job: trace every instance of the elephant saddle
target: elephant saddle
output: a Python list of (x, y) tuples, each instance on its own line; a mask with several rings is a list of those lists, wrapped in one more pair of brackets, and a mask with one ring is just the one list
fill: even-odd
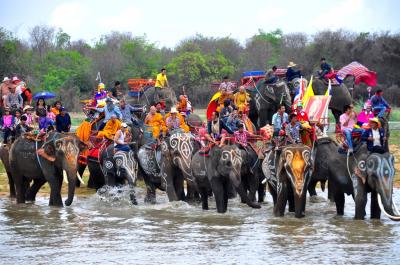
[(212, 150), (210, 149), (216, 145), (213, 143), (209, 143), (208, 145), (204, 146), (203, 145), (199, 151), (199, 155), (201, 156), (208, 157), (209, 155), (209, 151)]

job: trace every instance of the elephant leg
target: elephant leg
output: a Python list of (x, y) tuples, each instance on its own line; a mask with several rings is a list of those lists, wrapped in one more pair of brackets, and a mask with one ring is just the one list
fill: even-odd
[(10, 197), (11, 198), (16, 198), (16, 193), (14, 181), (10, 172), (6, 172), (7, 174), (8, 179), (9, 183)]
[(175, 191), (178, 196), (178, 200), (185, 200), (184, 182), (184, 179), (182, 174), (177, 174), (174, 181), (174, 187)]
[(203, 210), (207, 210), (209, 209), (208, 204), (208, 192), (207, 188), (201, 187), (200, 190), (201, 199), (202, 203), (202, 208)]
[(54, 206), (63, 207), (63, 204), (61, 194), (61, 188), (60, 181), (61, 180), (62, 183), (62, 172), (60, 177), (59, 173), (57, 177), (60, 179), (60, 180), (57, 179), (52, 179), (47, 182), (49, 182), (50, 190), (50, 197), (49, 206)]
[(266, 184), (262, 184), (262, 182), (264, 178), (263, 174), (259, 174), (259, 180), (257, 192), (258, 196), (258, 202), (260, 203), (264, 202), (265, 196), (265, 194)]
[(17, 203), (25, 203), (26, 185), (26, 181), (23, 176), (17, 173), (18, 174), (13, 174), (14, 183), (16, 188), (16, 193)]
[[(175, 174), (167, 174), (166, 176), (162, 177), (162, 182), (164, 183), (167, 195), (170, 202), (173, 201), (178, 201), (178, 194), (176, 190), (175, 189), (175, 184), (174, 177), (175, 179)], [(145, 180), (146, 182), (146, 179)]]
[(129, 187), (129, 193), (131, 202), (133, 205), (137, 205), (138, 204), (136, 199), (134, 185), (135, 185), (134, 180), (134, 179), (129, 176), (128, 175), (127, 179)]
[(246, 192), (242, 184), (240, 183), (238, 187), (236, 187), (236, 189), (238, 193), (242, 200), (244, 200), (249, 207), (254, 208), (261, 208), (260, 204), (254, 201), (251, 201), (248, 197)]
[(147, 186), (146, 187), (147, 191), (146, 195), (144, 199), (144, 203), (156, 204), (156, 188), (154, 184), (153, 183), (149, 183), (145, 185)]
[(377, 196), (377, 192), (373, 191), (371, 193), (371, 219), (380, 219), (381, 215), (381, 211), (378, 203)]
[(339, 192), (337, 190), (334, 194), (334, 197), (336, 205), (337, 215), (342, 216), (344, 215), (344, 211), (345, 197), (343, 192)]
[(273, 199), (273, 204), (275, 205), (277, 201), (277, 193), (275, 189), (274, 189), (270, 183), (268, 183), (268, 189)]
[(37, 193), (42, 186), (46, 183), (46, 180), (44, 179), (34, 179), (33, 182), (32, 186), (27, 190), (26, 195), (26, 200), (29, 201), (35, 201)]
[(213, 177), (211, 181), (211, 185), (215, 200), (218, 214), (219, 213), (224, 213), (226, 212), (224, 198), (224, 188), (222, 184), (220, 179)]
[(308, 187), (308, 191), (310, 196), (317, 196), (316, 190), (316, 186), (318, 181), (314, 179), (311, 179), (309, 184)]
[[(357, 180), (353, 180), (353, 182), (356, 181), (358, 181), (357, 189), (355, 193), (355, 196), (353, 195), (355, 202), (355, 219), (358, 220), (362, 220), (364, 219), (366, 214), (365, 210), (367, 202), (367, 193), (365, 190), (364, 186), (361, 182), (361, 180), (357, 178)], [(371, 207), (372, 209), (372, 204)]]
[(277, 193), (276, 191), (277, 196), (276, 198), (276, 202), (274, 205), (274, 209), (273, 211), (275, 216), (277, 217), (284, 216), (285, 208), (286, 208), (288, 191), (287, 184), (284, 182), (280, 182), (282, 183), (278, 183), (277, 188)]
[(295, 204), (294, 191), (291, 185), (289, 184), (287, 188), (288, 192), (287, 196), (288, 200), (289, 208), (289, 212), (295, 212)]
[[(224, 203), (224, 210), (226, 213), (228, 205), (229, 194), (229, 190), (227, 186), (225, 186), (224, 189), (223, 197)], [(228, 182), (226, 183), (225, 184), (225, 185), (229, 185), (229, 182)]]
[(333, 189), (332, 185), (330, 181), (328, 181), (328, 198), (330, 202), (335, 202), (334, 196)]

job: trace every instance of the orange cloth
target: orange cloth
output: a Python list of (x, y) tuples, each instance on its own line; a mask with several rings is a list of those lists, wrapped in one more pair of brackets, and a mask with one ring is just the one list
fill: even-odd
[(77, 128), (76, 133), (77, 136), (83, 143), (87, 144), (89, 141), (90, 136), (91, 132), (92, 124), (86, 120), (81, 123), (81, 125)]
[[(185, 132), (189, 132), (190, 128), (189, 127), (186, 123), (184, 119), (183, 115), (182, 115), (179, 113), (177, 113), (177, 117), (179, 118), (180, 122), (180, 128)], [(172, 115), (169, 113), (167, 113), (164, 118), (165, 118), (165, 121), (168, 120), (166, 119)]]
[(148, 114), (145, 121), (145, 125), (149, 126), (152, 128), (152, 132), (153, 138), (157, 139), (159, 136), (161, 131), (165, 133), (167, 130), (163, 117), (160, 113), (155, 113), (154, 115)]
[(185, 97), (183, 97), (177, 105), (177, 110), (178, 108), (179, 112), (186, 112), (187, 110), (187, 101)]
[(246, 110), (248, 103), (249, 96), (248, 95), (246, 92), (237, 92), (234, 96), (234, 102), (237, 107), (238, 107), (238, 110), (243, 112), (244, 114), (246, 111)]
[(56, 107), (52, 107), (51, 110), (52, 114), (53, 113), (57, 116), (59, 113), (60, 115), (60, 112)]
[(116, 133), (120, 128), (121, 126), (121, 121), (117, 119), (114, 122), (111, 118), (106, 124), (103, 130), (98, 132), (97, 137), (98, 138), (106, 138), (110, 140), (113, 140)]

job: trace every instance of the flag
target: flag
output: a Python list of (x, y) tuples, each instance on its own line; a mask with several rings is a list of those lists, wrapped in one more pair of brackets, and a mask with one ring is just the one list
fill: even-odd
[(368, 85), (369, 86), (376, 86), (377, 84), (377, 79), (376, 72), (372, 71), (370, 71), (367, 67), (355, 61), (340, 69), (337, 73), (337, 78), (341, 83), (348, 76), (354, 76), (355, 78), (355, 83), (356, 85), (362, 82)]
[(331, 89), (332, 91), (331, 81), (329, 78), (329, 82), (327, 90), (325, 94), (325, 96), (331, 96), (332, 95), (331, 91), (332, 93)]
[(294, 110), (297, 106), (298, 102), (302, 100), (305, 90), (304, 85), (303, 79), (302, 76), (300, 80), (300, 84), (299, 86), (296, 90), (294, 98), (292, 107), (293, 107)]
[(222, 93), (218, 92), (214, 94), (207, 107), (206, 115), (208, 120), (211, 120), (212, 113), (217, 109), (218, 105), (218, 99), (220, 98), (221, 94)]
[(311, 76), (309, 85), (308, 86), (304, 94), (303, 98), (302, 102), (303, 100), (303, 108), (305, 108), (309, 100), (313, 95), (314, 97), (314, 92), (312, 86), (313, 76)]

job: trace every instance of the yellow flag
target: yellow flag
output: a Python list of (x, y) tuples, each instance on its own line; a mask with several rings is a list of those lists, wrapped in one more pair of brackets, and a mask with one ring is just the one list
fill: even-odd
[(312, 86), (313, 76), (311, 76), (309, 84), (306, 90), (302, 100), (303, 102), (303, 108), (305, 108), (309, 100), (313, 95), (314, 97), (314, 92)]

